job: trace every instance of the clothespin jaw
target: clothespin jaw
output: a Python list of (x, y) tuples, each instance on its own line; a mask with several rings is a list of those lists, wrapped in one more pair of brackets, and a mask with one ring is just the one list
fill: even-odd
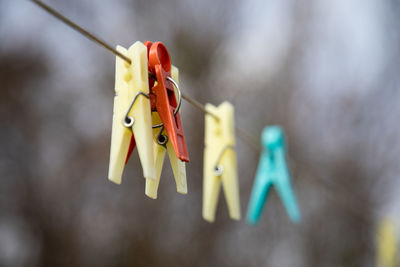
[(160, 42), (153, 43), (146, 41), (145, 44), (148, 48), (149, 70), (156, 78), (156, 83), (151, 78), (151, 100), (152, 110), (157, 111), (165, 128), (169, 139), (178, 158), (183, 161), (189, 162), (189, 158), (182, 125), (180, 114), (175, 112), (178, 107), (178, 105), (173, 85), (168, 78), (171, 76), (171, 62), (169, 54), (165, 46)]
[(224, 102), (217, 107), (207, 103), (205, 107), (208, 112), (217, 116), (218, 120), (207, 113), (205, 117), (205, 140), (204, 163), (203, 198), (203, 217), (206, 221), (213, 222), (215, 219), (215, 215), (220, 188), (222, 183), (230, 217), (238, 221), (241, 217), (240, 212), (239, 189), (237, 171), (237, 165), (236, 154), (234, 148), (235, 144), (234, 129), (234, 106), (228, 102)]
[[(157, 196), (158, 188), (162, 170), (166, 151), (168, 152), (169, 160), (172, 167), (178, 193), (187, 194), (186, 169), (185, 162), (182, 161), (177, 157), (173, 147), (167, 136), (165, 129), (155, 128), (153, 132), (154, 163), (156, 168), (156, 180), (150, 179), (146, 179), (145, 195), (156, 200)], [(176, 67), (172, 66), (171, 73), (173, 79), (177, 82), (179, 82), (179, 71)], [(161, 124), (161, 119), (157, 112), (153, 112), (152, 117), (153, 125)]]
[(397, 235), (396, 231), (396, 227), (393, 221), (388, 218), (384, 218), (380, 223), (378, 227), (377, 236), (377, 267), (395, 267), (397, 262), (396, 252), (397, 248), (397, 241), (396, 239)]
[(149, 94), (149, 87), (147, 69), (148, 64), (147, 59), (147, 48), (142, 42), (136, 42), (128, 50), (118, 45), (117, 50), (131, 59), (134, 64), (128, 64), (117, 56), (116, 59), (116, 74), (115, 91), (113, 121), (110, 158), (109, 174), (108, 176), (110, 181), (120, 184), (124, 167), (129, 158), (131, 152), (136, 144), (143, 171), (144, 178), (156, 179), (156, 173), (154, 163), (152, 132), (152, 125), (150, 100), (145, 96)]
[(300, 214), (294, 192), (290, 183), (290, 177), (285, 157), (285, 140), (283, 130), (278, 125), (264, 128), (261, 139), (263, 149), (257, 171), (256, 176), (251, 195), (247, 215), (247, 220), (249, 224), (255, 224), (259, 219), (268, 195), (271, 186), (274, 186), (283, 202), (290, 218), (294, 222), (300, 222)]

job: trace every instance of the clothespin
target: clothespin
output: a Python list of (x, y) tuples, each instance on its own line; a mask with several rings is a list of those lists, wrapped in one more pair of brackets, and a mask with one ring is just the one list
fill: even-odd
[(294, 222), (300, 222), (300, 215), (295, 196), (290, 183), (290, 177), (285, 157), (285, 143), (283, 130), (278, 125), (264, 128), (261, 139), (262, 145), (262, 152), (255, 180), (252, 191), (247, 214), (247, 222), (254, 225), (259, 219), (271, 186), (274, 186), (282, 200), (291, 220)]
[[(240, 211), (239, 192), (237, 170), (237, 163), (235, 151), (234, 120), (234, 106), (228, 102), (224, 102), (217, 107), (210, 104), (206, 104), (205, 109), (210, 113), (205, 115), (205, 140), (204, 163), (203, 198), (203, 218), (210, 222), (214, 222), (216, 208), (221, 185), (222, 184), (231, 219), (239, 220), (241, 216)], [(211, 114), (216, 115), (217, 119)]]
[(397, 243), (396, 236), (397, 238), (396, 229), (394, 222), (388, 218), (386, 218), (379, 223), (377, 234), (377, 267), (396, 267), (396, 257)]
[(182, 124), (179, 112), (179, 103), (176, 98), (172, 80), (169, 78), (171, 75), (171, 62), (169, 54), (165, 46), (160, 42), (152, 43), (146, 40), (145, 44), (148, 50), (149, 71), (154, 75), (150, 79), (150, 83), (151, 91), (150, 89), (151, 107), (152, 111), (157, 111), (165, 130), (177, 156), (181, 161), (189, 162), (189, 158), (186, 145)]
[(149, 90), (147, 48), (142, 42), (136, 42), (127, 50), (119, 45), (116, 50), (132, 59), (132, 64), (128, 64), (120, 58), (116, 56), (116, 72), (115, 91), (113, 121), (109, 170), (108, 178), (115, 183), (120, 184), (124, 167), (132, 151), (136, 144), (143, 171), (144, 178), (156, 179), (156, 170), (154, 164), (152, 129), (151, 106), (149, 98)]
[[(166, 151), (168, 152), (169, 160), (172, 167), (173, 172), (178, 192), (182, 194), (187, 194), (186, 172), (185, 163), (178, 158), (174, 150), (172, 143), (170, 142), (164, 127), (159, 128), (153, 128), (154, 163), (156, 170), (156, 180), (150, 179), (146, 179), (146, 183), (145, 194), (151, 198), (156, 199), (157, 195), (160, 178)], [(174, 81), (177, 83), (179, 82), (179, 72), (176, 67), (172, 66), (171, 74)], [(159, 125), (161, 122), (160, 115), (156, 112), (152, 112), (152, 119), (153, 125)]]

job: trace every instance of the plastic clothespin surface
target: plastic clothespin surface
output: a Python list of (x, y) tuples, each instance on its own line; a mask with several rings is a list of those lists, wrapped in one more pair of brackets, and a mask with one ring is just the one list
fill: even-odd
[(290, 183), (290, 177), (285, 157), (285, 140), (283, 130), (278, 126), (264, 127), (261, 138), (262, 146), (262, 150), (260, 160), (257, 171), (256, 176), (251, 195), (247, 213), (247, 222), (254, 225), (259, 219), (268, 195), (271, 186), (274, 186), (283, 202), (283, 203), (290, 218), (293, 222), (300, 222), (300, 214), (295, 195)]
[[(160, 128), (155, 128), (153, 131), (154, 163), (156, 170), (156, 180), (150, 179), (146, 179), (145, 194), (149, 197), (155, 199), (157, 198), (158, 188), (166, 152), (168, 152), (169, 159), (173, 172), (175, 180), (178, 193), (187, 194), (186, 169), (185, 162), (181, 161), (176, 155), (173, 147), (171, 143), (168, 139), (165, 129), (161, 129), (162, 131), (160, 132)], [(176, 67), (172, 66), (171, 73), (173, 79), (177, 82), (179, 82), (179, 71)], [(153, 125), (158, 125), (161, 121), (160, 117), (157, 112), (152, 112), (152, 119)], [(159, 139), (160, 135), (163, 142), (162, 143), (167, 142), (164, 144), (159, 144)]]
[(131, 59), (134, 64), (128, 64), (117, 56), (116, 59), (116, 72), (115, 91), (111, 145), (109, 170), (108, 179), (120, 185), (125, 164), (128, 160), (131, 153), (136, 144), (143, 171), (143, 176), (152, 179), (156, 179), (156, 173), (154, 163), (152, 132), (152, 125), (150, 100), (142, 94), (149, 94), (149, 86), (147, 68), (148, 68), (147, 53), (147, 48), (142, 42), (136, 42), (128, 50), (118, 45), (117, 50)]
[(178, 106), (178, 105), (173, 84), (166, 78), (171, 76), (171, 62), (169, 54), (165, 46), (160, 42), (152, 43), (146, 40), (145, 44), (148, 49), (149, 71), (155, 76), (156, 82), (151, 78), (151, 93), (150, 91), (152, 111), (157, 111), (164, 126), (169, 139), (178, 158), (183, 161), (189, 162), (189, 158), (183, 130), (183, 128), (179, 112), (174, 114)]
[(216, 120), (213, 116), (206, 114), (205, 119), (205, 140), (204, 163), (203, 196), (203, 218), (212, 223), (215, 219), (215, 215), (221, 184), (223, 188), (230, 216), (232, 219), (239, 220), (241, 216), (240, 211), (239, 190), (237, 170), (237, 162), (234, 148), (235, 144), (234, 127), (234, 106), (228, 102), (224, 102), (217, 107), (210, 104), (206, 104), (206, 110), (211, 113), (217, 116), (220, 120)]
[(396, 267), (397, 261), (396, 253), (397, 249), (397, 239), (396, 227), (393, 221), (387, 218), (381, 221), (378, 227), (377, 236), (377, 267)]

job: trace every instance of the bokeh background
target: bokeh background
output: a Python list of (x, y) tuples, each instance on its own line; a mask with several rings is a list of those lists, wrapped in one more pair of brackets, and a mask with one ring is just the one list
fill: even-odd
[[(275, 191), (270, 195), (259, 225), (255, 227), (229, 219), (225, 199), (221, 194), (215, 224), (206, 223), (201, 216), (204, 115), (187, 103), (183, 103), (183, 120), (191, 161), (187, 166), (189, 195), (176, 194), (175, 184), (167, 159), (161, 180), (158, 200), (151, 200), (144, 195), (144, 180), (136, 151), (126, 168), (122, 185), (118, 186), (107, 180), (114, 88), (114, 56), (61, 23), (29, 1), (0, 1), (0, 266), (301, 266), (376, 266), (376, 227), (382, 217), (391, 216), (395, 222), (399, 222), (400, 123), (399, 57), (400, 53), (399, 1), (345, 0), (326, 1), (262, 0), (235, 1), (191, 0), (45, 1), (50, 5), (111, 44), (128, 47), (137, 40), (162, 40), (169, 48), (173, 62), (181, 70), (181, 85), (185, 93), (204, 103), (218, 104), (226, 99), (235, 105), (236, 124), (258, 139), (263, 126), (281, 124), (287, 133), (289, 162), (292, 174), (292, 181), (302, 213), (302, 222), (297, 225), (291, 223)], [(238, 138), (237, 148), (242, 215), (245, 215), (259, 155), (250, 144)]]

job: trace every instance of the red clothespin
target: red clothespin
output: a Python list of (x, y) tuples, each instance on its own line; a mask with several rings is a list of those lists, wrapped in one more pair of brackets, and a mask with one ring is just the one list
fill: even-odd
[(148, 49), (148, 61), (150, 73), (154, 75), (154, 77), (150, 77), (149, 84), (151, 89), (150, 92), (151, 107), (152, 111), (157, 111), (159, 115), (171, 143), (178, 158), (183, 161), (189, 162), (188, 154), (181, 119), (178, 111), (174, 116), (174, 113), (178, 105), (173, 85), (167, 78), (171, 76), (171, 62), (169, 54), (165, 46), (160, 42), (153, 43), (148, 41), (144, 43)]

